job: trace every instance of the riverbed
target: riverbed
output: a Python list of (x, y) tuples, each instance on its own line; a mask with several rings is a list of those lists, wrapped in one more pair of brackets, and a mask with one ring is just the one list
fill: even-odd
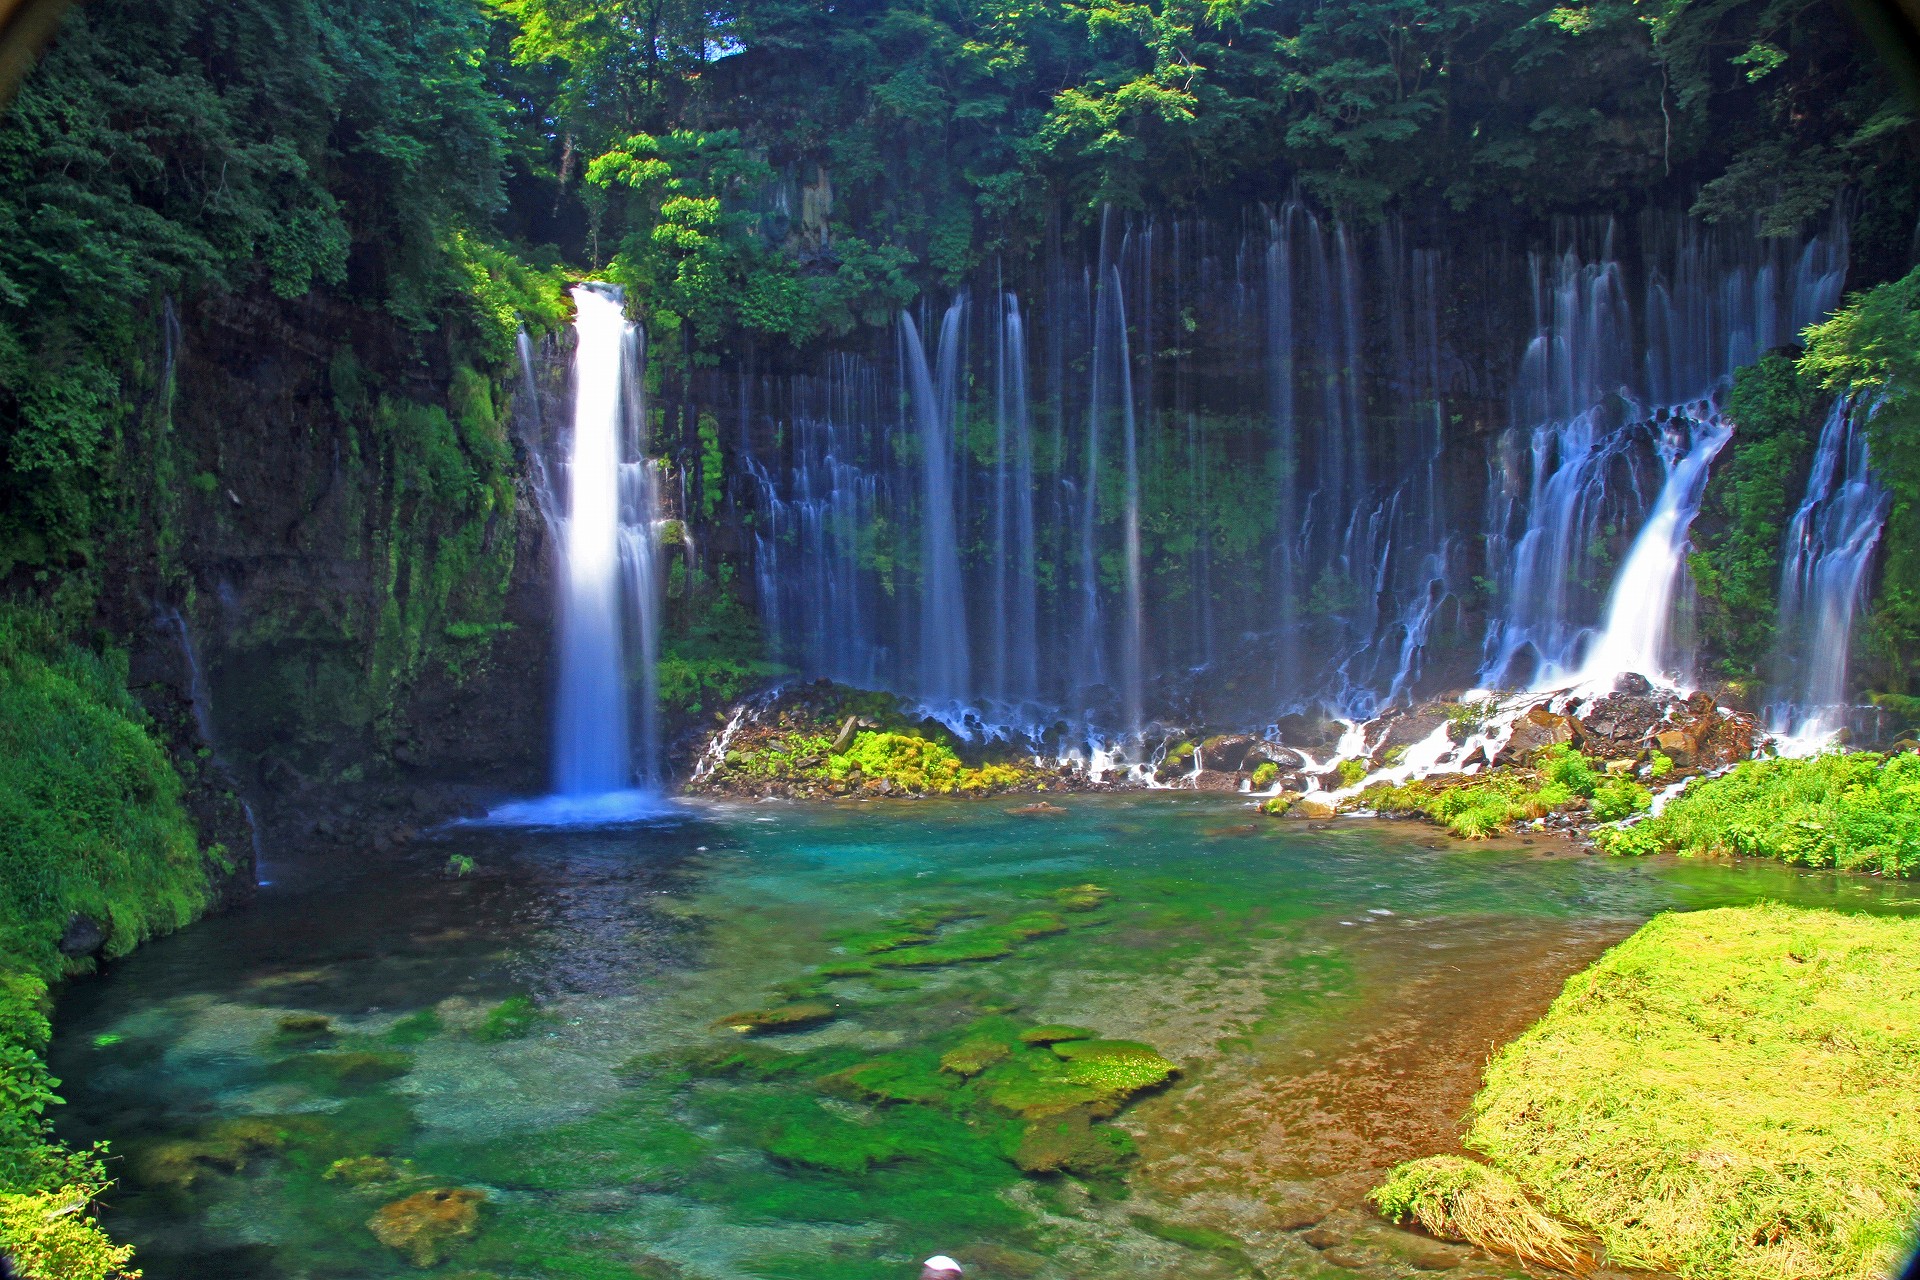
[[(64, 1084), (63, 1138), (110, 1142), (117, 1177), (104, 1220), (152, 1277), (672, 1277), (911, 1278), (918, 1258), (948, 1252), (981, 1277), (1201, 1277), (1509, 1273), (1497, 1259), (1435, 1247), (1369, 1218), (1363, 1194), (1396, 1161), (1454, 1149), (1486, 1055), (1540, 1015), (1566, 979), (1655, 913), (1766, 900), (1920, 913), (1913, 887), (1773, 865), (1604, 859), (1552, 841), (1463, 844), (1426, 827), (1361, 820), (1276, 822), (1226, 797), (1138, 795), (1066, 799), (1063, 814), (1022, 815), (997, 802), (683, 805), (651, 820), (601, 828), (452, 827), (390, 855), (335, 850), (322, 864), (281, 866), (256, 906), (153, 944), (63, 994), (51, 1063)], [(1078, 1042), (1178, 1065), (1168, 1080), (1053, 1111), (1032, 1100)]]

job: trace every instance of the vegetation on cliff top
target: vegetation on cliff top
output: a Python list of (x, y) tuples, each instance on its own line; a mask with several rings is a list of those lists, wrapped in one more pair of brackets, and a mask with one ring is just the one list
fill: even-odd
[(126, 691), (123, 661), (68, 646), (47, 617), (19, 609), (0, 610), (0, 1079), (0, 1247), (36, 1275), (83, 1280), (119, 1275), (131, 1252), (113, 1245), (94, 1226), (87, 1208), (109, 1182), (98, 1153), (69, 1151), (53, 1141), (47, 1109), (59, 1100), (41, 1057), (49, 1037), (47, 984), (87, 958), (63, 956), (59, 946), (75, 916), (104, 927), (103, 953), (121, 956), (144, 939), (190, 922), (209, 902), (209, 874), (222, 866), (220, 849), (202, 851), (182, 801), (182, 782)]
[(1401, 1167), (1378, 1194), (1382, 1205), (1473, 1240), (1498, 1234), (1539, 1242), (1539, 1210), (1574, 1226), (1561, 1242), (1591, 1230), (1611, 1264), (1698, 1277), (1737, 1275), (1777, 1280), (1870, 1280), (1890, 1273), (1920, 1206), (1920, 1116), (1910, 1104), (1912, 1075), (1920, 1068), (1920, 922), (1767, 906), (1660, 916), (1570, 982), (1544, 1018), (1490, 1062), (1465, 1142), (1531, 1196), (1500, 1211), (1496, 1197), (1466, 1198), (1477, 1218), (1455, 1216), (1462, 1193), (1485, 1182), (1432, 1160)]

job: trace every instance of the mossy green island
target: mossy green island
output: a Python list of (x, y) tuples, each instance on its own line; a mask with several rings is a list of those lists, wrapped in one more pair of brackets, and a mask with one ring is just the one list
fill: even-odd
[(1628, 1273), (1696, 1280), (1877, 1280), (1920, 1243), (1920, 266), (1920, 71), (1893, 7), (1758, 0), (348, 0), (0, 0), (0, 1271), (38, 1280), (908, 1280), (944, 1256), (969, 1280), (1493, 1280)]

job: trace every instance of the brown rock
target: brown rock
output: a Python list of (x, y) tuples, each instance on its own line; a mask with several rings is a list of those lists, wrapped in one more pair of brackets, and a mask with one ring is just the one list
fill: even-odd
[(1239, 791), (1242, 774), (1212, 769), (1203, 769), (1193, 780), (1194, 789), (1205, 792), (1229, 793)]
[(1696, 743), (1693, 737), (1685, 730), (1673, 729), (1656, 734), (1653, 743), (1654, 748), (1671, 759), (1674, 765), (1681, 768), (1691, 767), (1695, 763)]
[(1337, 816), (1337, 809), (1335, 805), (1325, 800), (1316, 798), (1304, 798), (1293, 804), (1291, 811), (1299, 817), (1310, 819), (1327, 819)]
[(1348, 1246), (1340, 1246), (1324, 1250), (1321, 1255), (1329, 1263), (1350, 1270), (1362, 1270), (1372, 1265), (1375, 1260), (1373, 1256), (1362, 1250)]
[(1005, 811), (1010, 815), (1025, 817), (1048, 817), (1065, 815), (1069, 810), (1043, 800), (1034, 803), (1010, 808)]
[(1315, 1226), (1327, 1216), (1329, 1209), (1325, 1206), (1306, 1201), (1277, 1204), (1268, 1216), (1271, 1229), (1280, 1230), (1295, 1230)]
[(1329, 1249), (1345, 1243), (1351, 1238), (1350, 1233), (1332, 1225), (1319, 1225), (1301, 1233), (1300, 1238), (1306, 1243), (1318, 1249)]
[(1247, 762), (1248, 754), (1259, 744), (1250, 734), (1212, 736), (1203, 741), (1198, 749), (1203, 769), (1233, 772), (1252, 767)]
[(1496, 767), (1523, 764), (1544, 748), (1573, 742), (1574, 736), (1573, 722), (1570, 717), (1552, 712), (1544, 707), (1534, 707), (1517, 720), (1507, 741), (1496, 753), (1493, 762)]
[(406, 1255), (413, 1264), (426, 1269), (443, 1260), (456, 1244), (476, 1231), (479, 1224), (479, 1205), (485, 1201), (484, 1192), (462, 1189), (437, 1189), (420, 1192), (381, 1207), (366, 1223), (370, 1231), (384, 1245)]

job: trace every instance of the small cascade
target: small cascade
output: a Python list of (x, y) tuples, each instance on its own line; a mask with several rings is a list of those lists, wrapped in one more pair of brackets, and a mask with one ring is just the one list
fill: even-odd
[(1683, 574), (1688, 535), (1704, 492), (1709, 466), (1731, 436), (1731, 428), (1703, 404), (1697, 418), (1670, 419), (1661, 448), (1669, 471), (1646, 521), (1615, 578), (1601, 627), (1576, 673), (1570, 675), (1546, 666), (1535, 676), (1534, 689), (1551, 689), (1570, 684), (1611, 686), (1616, 676), (1628, 671), (1660, 679), (1673, 669), (1666, 646), (1676, 588)]
[(1769, 729), (1781, 738), (1787, 753), (1804, 754), (1826, 745), (1845, 727), (1851, 630), (1888, 510), (1889, 498), (1871, 474), (1865, 424), (1872, 413), (1843, 396), (1835, 402), (1822, 428), (1804, 497), (1791, 522), (1785, 539), (1776, 643), (1779, 676), (1767, 714)]
[(952, 302), (941, 322), (937, 361), (931, 368), (918, 329), (909, 313), (901, 314), (901, 335), (910, 390), (909, 401), (920, 451), (922, 587), (919, 626), (919, 697), (933, 704), (964, 703), (969, 696), (971, 676), (966, 601), (961, 574), (958, 528), (955, 510), (954, 449), (959, 432), (960, 345), (966, 309), (964, 296)]

